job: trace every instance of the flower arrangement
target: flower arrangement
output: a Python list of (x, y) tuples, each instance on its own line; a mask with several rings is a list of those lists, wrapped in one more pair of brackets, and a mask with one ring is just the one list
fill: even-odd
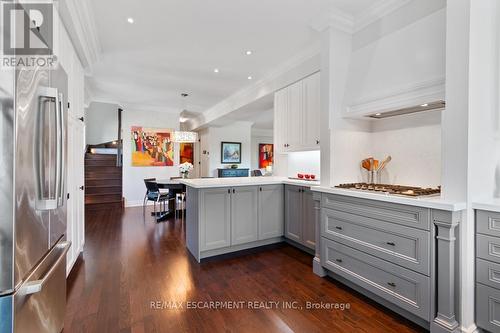
[(179, 169), (180, 173), (183, 178), (187, 178), (188, 175), (191, 170), (193, 170), (194, 167), (193, 164), (189, 163), (190, 162), (186, 162), (181, 164), (180, 163)]

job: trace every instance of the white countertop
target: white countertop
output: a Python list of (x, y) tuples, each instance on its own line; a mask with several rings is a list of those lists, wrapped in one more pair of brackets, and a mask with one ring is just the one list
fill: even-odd
[(450, 211), (460, 211), (466, 209), (467, 205), (465, 202), (454, 202), (443, 200), (440, 196), (415, 197), (417, 198), (393, 195), (381, 193), (358, 190), (352, 190), (319, 186), (312, 188), (313, 191), (317, 191), (323, 193), (327, 193), (347, 196), (393, 203), (407, 205)]
[(473, 209), (489, 211), (496, 212), (500, 212), (500, 199), (496, 198), (496, 199), (491, 198), (493, 199), (488, 199), (472, 202), (472, 207)]
[(265, 176), (263, 177), (245, 177), (223, 178), (209, 178), (187, 179), (179, 179), (179, 182), (187, 186), (194, 188), (209, 188), (228, 187), (251, 186), (285, 184), (309, 187), (320, 186), (320, 181), (307, 181), (295, 180), (284, 177)]

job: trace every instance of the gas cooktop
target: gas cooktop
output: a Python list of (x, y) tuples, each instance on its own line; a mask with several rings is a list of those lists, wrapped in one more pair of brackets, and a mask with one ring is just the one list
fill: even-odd
[(356, 183), (349, 183), (347, 184), (341, 184), (334, 187), (339, 188), (357, 190), (383, 193), (395, 195), (399, 195), (413, 197), (430, 196), (439, 195), (441, 191), (440, 187), (436, 188), (423, 188), (417, 187), (396, 185), (380, 184)]

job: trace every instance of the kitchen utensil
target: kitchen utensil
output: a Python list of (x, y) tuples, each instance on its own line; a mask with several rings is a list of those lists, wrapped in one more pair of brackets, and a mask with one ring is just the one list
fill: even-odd
[(364, 159), (361, 163), (361, 165), (365, 170), (370, 171), (370, 164), (369, 159)]
[(385, 168), (387, 165), (392, 159), (391, 155), (387, 156), (385, 160), (381, 162), (378, 168), (377, 171), (379, 171)]

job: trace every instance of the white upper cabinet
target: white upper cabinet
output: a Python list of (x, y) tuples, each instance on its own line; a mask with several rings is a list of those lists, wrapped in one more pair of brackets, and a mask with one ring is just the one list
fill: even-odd
[(275, 93), (275, 146), (278, 153), (316, 150), (320, 149), (319, 135), (320, 121), (320, 73), (318, 72), (280, 90)]

